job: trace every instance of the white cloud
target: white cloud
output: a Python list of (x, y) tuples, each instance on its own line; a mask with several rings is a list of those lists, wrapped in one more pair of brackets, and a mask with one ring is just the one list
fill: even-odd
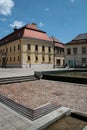
[(4, 22), (8, 20), (4, 18), (0, 18), (0, 21)]
[(45, 11), (49, 11), (49, 8), (45, 8)]
[(23, 26), (24, 26), (24, 22), (15, 20), (12, 24), (8, 25), (13, 28), (15, 27), (19, 28)]
[(44, 25), (41, 21), (39, 24), (40, 27), (43, 27)]
[(11, 15), (11, 10), (14, 5), (14, 4), (13, 0), (0, 0), (0, 14), (4, 15), (8, 16), (6, 15)]

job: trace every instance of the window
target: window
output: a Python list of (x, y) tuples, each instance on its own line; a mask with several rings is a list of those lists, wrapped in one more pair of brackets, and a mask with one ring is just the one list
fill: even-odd
[(15, 50), (15, 45), (14, 47), (14, 52)]
[(45, 57), (42, 57), (42, 60), (45, 61)]
[(2, 50), (0, 50), (0, 55), (2, 52)]
[(18, 44), (18, 50), (20, 50), (20, 44)]
[(42, 46), (42, 51), (45, 51), (45, 48), (46, 47)]
[(8, 52), (8, 48), (6, 48), (6, 52)]
[(82, 54), (86, 54), (86, 47), (82, 47)]
[(36, 51), (38, 51), (38, 45), (36, 45), (35, 48)]
[(75, 56), (78, 52), (77, 48), (73, 48), (73, 53)]
[(4, 48), (3, 51), (4, 52), (5, 52)]
[(86, 58), (82, 58), (82, 64), (86, 64)]
[(20, 61), (20, 57), (18, 55), (18, 61)]
[(51, 47), (49, 47), (49, 52), (51, 52)]
[(10, 47), (10, 53), (12, 51), (12, 47)]
[(71, 49), (69, 48), (67, 48), (67, 55), (70, 55), (71, 53)]
[(15, 58), (14, 56), (14, 60), (15, 62)]
[(30, 61), (30, 56), (28, 56), (28, 61)]
[(30, 50), (30, 44), (28, 44), (28, 50)]
[(36, 56), (36, 61), (38, 61), (38, 56)]
[(12, 58), (10, 56), (10, 61), (12, 61)]
[(51, 57), (49, 57), (49, 62), (51, 62)]

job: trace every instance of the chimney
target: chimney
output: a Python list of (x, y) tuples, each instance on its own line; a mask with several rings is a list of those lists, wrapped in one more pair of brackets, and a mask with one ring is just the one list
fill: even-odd
[(14, 31), (17, 31), (18, 30), (16, 25), (14, 28)]
[(35, 29), (37, 29), (37, 24), (36, 23), (32, 23), (32, 27)]

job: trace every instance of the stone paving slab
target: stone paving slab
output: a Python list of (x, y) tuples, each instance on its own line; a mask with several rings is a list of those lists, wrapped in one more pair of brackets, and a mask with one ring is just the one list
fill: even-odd
[(14, 111), (9, 108), (1, 103), (0, 104), (0, 130), (41, 130), (50, 124), (63, 116), (67, 114), (70, 114), (70, 109), (65, 107), (62, 107), (42, 117), (34, 121), (32, 121), (26, 118)]
[(25, 130), (31, 126), (32, 126), (32, 122), (21, 115), (12, 110), (6, 106), (1, 103), (0, 104), (0, 130)]
[(34, 75), (34, 70), (32, 69), (30, 69), (26, 68), (28, 69), (18, 68), (2, 68), (4, 69), (0, 68), (0, 78), (14, 77), (25, 76)]
[(87, 130), (87, 125), (84, 129), (83, 127), (83, 130)]
[(54, 71), (59, 70), (63, 69), (64, 71), (64, 68), (50, 69), (46, 68), (48, 69), (39, 69), (25, 68), (0, 68), (0, 78), (14, 77), (25, 76), (34, 75), (34, 72), (37, 71), (51, 71), (56, 70)]

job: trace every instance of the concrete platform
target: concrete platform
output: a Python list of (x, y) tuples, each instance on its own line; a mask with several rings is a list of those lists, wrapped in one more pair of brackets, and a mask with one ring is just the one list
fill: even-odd
[(34, 75), (35, 70), (36, 71), (41, 71), (39, 72), (44, 71), (54, 71), (55, 69), (55, 71), (63, 69), (64, 71), (64, 68), (50, 69), (39, 69), (25, 68), (0, 68), (0, 78), (14, 77), (25, 76)]
[(63, 106), (56, 110), (36, 120), (32, 121), (26, 118), (14, 111), (9, 108), (1, 103), (0, 104), (0, 130), (41, 130), (58, 119), (65, 115), (70, 114), (70, 109), (65, 107), (63, 107)]
[(87, 130), (87, 125), (84, 129), (83, 127), (83, 130)]

